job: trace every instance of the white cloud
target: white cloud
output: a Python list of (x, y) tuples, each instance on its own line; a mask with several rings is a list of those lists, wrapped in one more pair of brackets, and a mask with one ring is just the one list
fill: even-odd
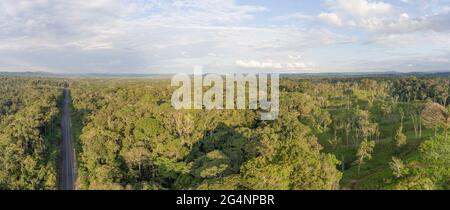
[(315, 65), (298, 61), (294, 62), (284, 62), (286, 63), (278, 62), (274, 62), (273, 60), (269, 59), (264, 61), (250, 60), (237, 60), (236, 63), (237, 66), (242, 68), (255, 69), (271, 70), (280, 71), (308, 71), (315, 70)]
[[(441, 6), (438, 10), (433, 10), (434, 13), (416, 17), (412, 17), (406, 12), (394, 7), (393, 5), (380, 1), (358, 0), (329, 0), (328, 4), (332, 12), (326, 12), (320, 13), (318, 17), (323, 21), (329, 24), (337, 26), (357, 27), (365, 29), (371, 32), (383, 34), (394, 34), (413, 33), (419, 31), (446, 31), (450, 30), (450, 12)], [(432, 7), (429, 5), (434, 5), (431, 2), (422, 7)], [(408, 3), (412, 3), (412, 1), (408, 1)], [(433, 6), (434, 8), (438, 6)]]
[(380, 28), (384, 27), (385, 22), (391, 17), (395, 14), (395, 10), (392, 5), (381, 1), (357, 0), (329, 0), (328, 3), (329, 7), (333, 12), (326, 12), (320, 13), (318, 17), (323, 21), (329, 24), (336, 26), (342, 26), (359, 27), (366, 28), (371, 30)]
[(328, 24), (340, 27), (343, 26), (343, 22), (342, 20), (337, 14), (333, 13), (320, 13), (318, 16), (319, 19), (324, 22)]
[(315, 65), (311, 64), (309, 64), (301, 62), (295, 62), (293, 63), (287, 63), (285, 64), (285, 68), (290, 71), (306, 71), (306, 70), (310, 71), (315, 70)]
[(358, 0), (335, 0), (330, 3), (332, 7), (336, 9), (347, 13), (355, 17), (367, 17), (379, 15), (383, 15), (392, 12), (393, 8), (390, 4), (380, 1)]
[(288, 57), (289, 59), (294, 60), (298, 60), (302, 59), (303, 56), (301, 55), (293, 55), (289, 54)]
[(262, 62), (254, 60), (250, 60), (246, 61), (242, 60), (237, 60), (236, 63), (237, 66), (245, 68), (249, 68), (264, 69), (282, 69), (283, 67), (284, 66), (280, 63), (276, 63), (270, 60), (266, 61), (262, 61)]

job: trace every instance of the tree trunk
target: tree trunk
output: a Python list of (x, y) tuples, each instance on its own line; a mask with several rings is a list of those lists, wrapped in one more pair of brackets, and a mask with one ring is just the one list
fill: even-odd
[(414, 131), (416, 139), (418, 136), (418, 130), (417, 126), (418, 128), (416, 120), (412, 117), (411, 118), (413, 122)]
[(422, 124), (420, 119), (419, 128), (419, 136), (421, 139), (422, 135)]
[(415, 136), (417, 139), (418, 135), (418, 119), (413, 115), (411, 115), (411, 118), (413, 122)]
[(404, 117), (401, 113), (401, 127), (403, 127), (403, 119)]

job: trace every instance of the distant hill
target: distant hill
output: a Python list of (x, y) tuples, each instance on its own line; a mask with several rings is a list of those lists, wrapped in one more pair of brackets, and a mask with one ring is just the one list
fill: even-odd
[(304, 77), (308, 78), (309, 77), (330, 78), (334, 78), (357, 77), (403, 77), (407, 76), (426, 77), (450, 77), (450, 71), (434, 72), (411, 72), (405, 73), (393, 71), (388, 71), (390, 72), (354, 72), (332, 73), (311, 73), (289, 74), (282, 74), (282, 77)]
[[(331, 73), (281, 73), (280, 75), (283, 77), (314, 77), (331, 78), (354, 77), (391, 77), (406, 76), (429, 77), (450, 77), (450, 71), (432, 72), (414, 72), (404, 73), (393, 71), (386, 72), (353, 72)], [(31, 72), (0, 72), (0, 76), (12, 76), (35, 77), (74, 77), (97, 78), (154, 78), (163, 79), (170, 78), (173, 74), (111, 74), (103, 73), (71, 74), (61, 74), (41, 71), (37, 72)]]
[(55, 74), (55, 73), (40, 71), (36, 72), (32, 72), (26, 71), (28, 72), (0, 72), (0, 76), (19, 76), (28, 77), (60, 77), (65, 75), (59, 74)]

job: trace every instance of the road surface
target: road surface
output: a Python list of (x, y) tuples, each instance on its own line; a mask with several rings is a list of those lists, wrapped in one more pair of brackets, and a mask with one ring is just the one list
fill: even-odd
[(70, 97), (69, 90), (66, 86), (64, 89), (64, 96), (62, 120), (61, 125), (62, 133), (61, 156), (61, 160), (59, 182), (59, 190), (74, 190), (75, 174), (75, 170), (74, 151), (72, 133), (71, 129), (70, 108)]

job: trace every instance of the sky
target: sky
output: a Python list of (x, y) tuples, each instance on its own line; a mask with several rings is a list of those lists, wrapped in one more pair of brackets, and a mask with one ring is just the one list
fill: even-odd
[(88, 0), (73, 1), (61, 0), (0, 0), (0, 71), (44, 71), (56, 73), (106, 73), (119, 74), (190, 73), (194, 66), (203, 66), (203, 72), (268, 72), (291, 73), (350, 72), (381, 72), (386, 71), (415, 72), (450, 71), (450, 0)]

